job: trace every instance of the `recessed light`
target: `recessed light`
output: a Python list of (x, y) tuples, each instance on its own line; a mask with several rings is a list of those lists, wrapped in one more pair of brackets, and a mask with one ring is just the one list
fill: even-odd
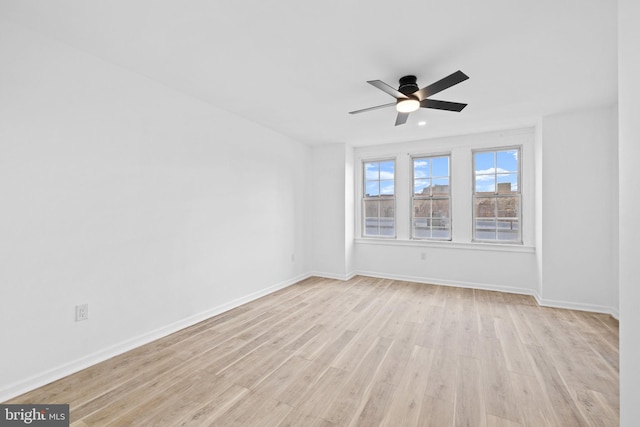
[(426, 125), (426, 121), (421, 121), (419, 122), (418, 123), (419, 126), (424, 126)]

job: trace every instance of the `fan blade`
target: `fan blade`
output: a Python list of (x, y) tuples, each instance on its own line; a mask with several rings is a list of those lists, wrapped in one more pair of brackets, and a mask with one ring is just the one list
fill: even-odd
[(357, 110), (349, 112), (349, 114), (358, 114), (364, 112), (370, 111), (378, 109), (386, 108), (391, 106), (395, 106), (397, 104), (394, 102), (392, 103), (387, 104), (371, 107), (359, 110)]
[(467, 106), (467, 104), (436, 100), (430, 99), (425, 99), (420, 102), (420, 106), (423, 108), (427, 108), (443, 110), (454, 111), (459, 112)]
[(392, 96), (397, 99), (407, 99), (408, 97), (404, 94), (396, 89), (379, 80), (374, 80), (372, 81), (368, 81), (366, 82), (370, 84)]
[(406, 123), (409, 113), (406, 113), (398, 112), (395, 124), (395, 126), (401, 125)]
[(413, 94), (415, 96), (421, 101), (428, 97), (440, 92), (465, 80), (470, 78), (461, 71), (459, 70), (450, 75), (432, 84), (421, 89)]

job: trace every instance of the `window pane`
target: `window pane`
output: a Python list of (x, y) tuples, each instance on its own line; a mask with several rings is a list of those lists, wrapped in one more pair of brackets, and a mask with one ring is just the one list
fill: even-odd
[(449, 222), (443, 220), (433, 219), (432, 224), (431, 237), (435, 239), (451, 239)]
[(497, 192), (500, 194), (517, 192), (518, 188), (518, 174), (497, 174)]
[(414, 180), (414, 194), (419, 195), (429, 195), (430, 193), (429, 189), (430, 185), (430, 180), (428, 179), (418, 179)]
[(450, 229), (449, 206), (449, 199), (437, 199), (433, 200), (432, 209), (432, 238), (446, 239), (450, 238)]
[(395, 236), (395, 203), (393, 199), (389, 200), (380, 200), (380, 218), (379, 223), (380, 231), (380, 235), (385, 236)]
[(386, 236), (391, 237), (395, 236), (394, 218), (380, 218), (380, 236)]
[(372, 162), (370, 163), (366, 163), (364, 164), (365, 170), (365, 174), (366, 180), (378, 180), (379, 178), (379, 162)]
[(449, 157), (438, 157), (432, 159), (432, 177), (449, 177)]
[(476, 218), (494, 218), (496, 215), (496, 203), (495, 198), (475, 198), (475, 214)]
[(500, 218), (519, 218), (519, 197), (515, 196), (516, 197), (501, 197), (497, 199), (497, 216)]
[(380, 194), (383, 195), (393, 195), (394, 193), (394, 181), (380, 181)]
[(380, 201), (380, 217), (393, 218), (395, 214), (394, 211), (395, 205), (395, 201), (392, 199), (383, 199), (381, 200)]
[(497, 223), (497, 240), (504, 241), (520, 241), (520, 234), (519, 213), (520, 199), (518, 195), (513, 197), (502, 197), (498, 198), (497, 203), (498, 214)]
[(365, 235), (379, 235), (379, 207), (380, 201), (376, 200), (364, 200), (365, 221), (365, 225), (364, 229)]
[(430, 176), (429, 159), (414, 159), (414, 179), (419, 178), (425, 178)]
[(414, 200), (413, 204), (413, 208), (414, 218), (425, 218), (431, 216), (431, 200)]
[(375, 217), (376, 218), (365, 218), (365, 230), (364, 232), (366, 236), (378, 236), (379, 234), (379, 218)]
[(497, 225), (497, 240), (502, 241), (520, 241), (519, 224), (518, 219), (511, 220), (513, 221), (498, 220)]
[(379, 217), (379, 203), (381, 203), (377, 200), (366, 200), (364, 201), (365, 213), (365, 217), (368, 218), (375, 218)]
[(383, 180), (393, 180), (394, 178), (394, 162), (392, 161), (384, 161), (379, 163), (380, 165), (380, 179)]
[(477, 240), (496, 240), (496, 220), (492, 218), (476, 218), (476, 224), (475, 222), (476, 231), (475, 236)]
[(414, 218), (413, 223), (413, 238), (431, 238), (431, 231), (430, 222), (431, 222), (430, 218)]
[(513, 172), (518, 172), (518, 150), (509, 150), (505, 151), (501, 151), (497, 152), (497, 165), (498, 171)]
[(365, 195), (369, 197), (372, 196), (377, 196), (380, 194), (379, 191), (379, 181), (367, 181)]
[(450, 239), (449, 199), (434, 199), (430, 200), (413, 200), (413, 231), (412, 236), (415, 238), (425, 238)]
[(364, 181), (363, 218), (363, 234), (367, 236), (395, 236), (395, 214), (394, 210), (395, 202), (394, 198), (395, 188), (395, 163), (392, 159), (383, 161), (365, 162), (363, 164), (365, 177)]
[(412, 237), (420, 239), (450, 239), (449, 201), (450, 189), (450, 160), (448, 156), (417, 158), (413, 160), (414, 172), (414, 190), (412, 224)]
[(474, 153), (475, 171), (474, 170), (475, 185), (474, 210), (475, 222), (474, 238), (478, 240), (508, 241), (521, 242), (520, 217), (519, 159), (520, 149), (508, 149), (507, 150), (480, 152)]
[(474, 154), (475, 170), (475, 175), (480, 174), (493, 173), (495, 170), (495, 163), (494, 152), (478, 152)]
[(437, 218), (447, 218), (448, 220), (449, 214), (449, 199), (434, 199), (432, 205), (432, 217)]
[(520, 241), (520, 222), (519, 217), (520, 195), (510, 197), (476, 198), (475, 205), (476, 222), (475, 223), (476, 231), (475, 235), (477, 240)]
[(475, 199), (475, 236), (476, 240), (496, 240), (496, 220), (495, 216), (496, 210), (496, 201), (494, 197), (489, 198), (479, 198)]
[(495, 194), (495, 175), (479, 175), (475, 177), (475, 193), (480, 195), (485, 194)]
[(444, 195), (449, 193), (449, 178), (436, 178), (432, 180), (432, 191), (434, 195)]

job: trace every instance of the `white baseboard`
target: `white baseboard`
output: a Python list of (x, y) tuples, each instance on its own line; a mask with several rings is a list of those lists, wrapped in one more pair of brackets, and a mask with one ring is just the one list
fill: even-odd
[(342, 275), (331, 273), (315, 271), (311, 272), (311, 276), (313, 276), (325, 278), (338, 280), (345, 281), (349, 280), (355, 276), (356, 274), (352, 272)]
[(196, 324), (202, 321), (279, 290), (287, 287), (312, 276), (307, 273), (281, 282), (237, 299), (228, 302), (154, 330), (137, 336), (59, 366), (37, 374), (15, 383), (0, 388), (0, 403), (47, 384), (118, 355)]
[(564, 301), (545, 299), (543, 298), (538, 301), (541, 306), (567, 309), (591, 312), (608, 314), (618, 320), (619, 316), (618, 310), (611, 307), (604, 306), (591, 304), (570, 302)]
[(389, 274), (385, 273), (366, 271), (356, 271), (357, 275), (396, 280), (437, 285), (486, 290), (512, 293), (535, 296), (537, 300), (537, 297), (534, 290), (513, 287), (494, 285), (490, 285), (482, 283), (461, 281), (441, 279), (442, 278), (433, 278), (414, 276)]

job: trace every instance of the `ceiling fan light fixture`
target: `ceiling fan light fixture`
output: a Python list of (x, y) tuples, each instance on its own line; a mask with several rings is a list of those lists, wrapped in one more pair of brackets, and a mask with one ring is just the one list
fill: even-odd
[(406, 99), (401, 99), (397, 101), (396, 107), (397, 111), (401, 113), (408, 113), (416, 111), (420, 108), (420, 103), (417, 99), (411, 98)]
[(440, 110), (459, 112), (467, 106), (467, 104), (461, 103), (430, 99), (430, 97), (470, 78), (459, 70), (421, 89), (418, 88), (416, 75), (407, 75), (400, 78), (398, 90), (380, 80), (371, 80), (366, 82), (396, 99), (390, 103), (349, 112), (349, 114), (355, 114), (390, 107), (395, 105), (398, 112), (396, 119), (395, 126), (406, 124), (409, 114), (421, 108), (435, 109)]

